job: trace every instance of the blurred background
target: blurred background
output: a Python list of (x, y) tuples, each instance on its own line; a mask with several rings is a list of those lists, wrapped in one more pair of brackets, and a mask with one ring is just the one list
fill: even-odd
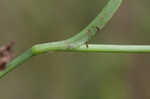
[[(0, 80), (0, 97), (3, 99), (150, 99), (150, 77), (149, 79), (150, 71), (150, 54), (123, 54), (83, 53), (52, 52), (34, 57), (16, 69)], [(16, 55), (18, 55), (35, 44), (66, 39), (74, 35), (91, 22), (91, 21), (101, 10), (108, 1), (109, 0), (11, 0), (0, 0), (0, 46), (6, 44), (10, 41), (15, 41), (16, 43), (14, 49)], [(150, 31), (149, 25), (150, 16), (149, 9), (150, 11), (149, 0), (125, 0), (119, 10), (103, 30), (98, 33), (96, 37), (92, 39), (89, 43), (108, 44), (137, 44), (150, 45), (149, 33)]]

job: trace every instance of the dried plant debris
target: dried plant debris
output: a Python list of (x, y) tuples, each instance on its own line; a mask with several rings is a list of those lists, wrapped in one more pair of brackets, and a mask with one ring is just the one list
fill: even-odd
[(88, 48), (88, 42), (85, 42), (86, 48)]
[(1, 47), (0, 48), (0, 70), (4, 70), (6, 67), (7, 63), (11, 61), (13, 59), (14, 55), (12, 49), (12, 48), (14, 44), (14, 42), (12, 42), (8, 43), (8, 44)]

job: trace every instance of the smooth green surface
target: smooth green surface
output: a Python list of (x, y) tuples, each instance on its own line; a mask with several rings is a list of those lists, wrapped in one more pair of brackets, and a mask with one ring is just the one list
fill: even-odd
[(36, 54), (44, 53), (50, 50), (62, 48), (65, 49), (70, 49), (75, 48), (82, 45), (83, 44), (88, 41), (91, 37), (97, 33), (97, 31), (101, 30), (112, 17), (119, 7), (122, 1), (123, 0), (110, 0), (108, 3), (97, 17), (84, 29), (76, 35), (71, 38), (68, 39), (63, 41), (54, 42), (50, 43), (40, 44), (33, 46), (33, 53)]
[[(150, 58), (150, 53), (140, 54), (105, 53), (97, 52), (99, 53), (87, 52), (60, 52), (50, 51), (50, 52), (33, 57), (28, 61), (25, 62), (0, 80), (0, 91), (2, 99), (75, 99), (131, 99), (135, 98), (146, 99), (149, 94), (150, 84), (149, 86), (150, 64), (149, 60)], [(0, 7), (1, 13), (0, 22), (0, 45), (3, 45), (12, 40), (16, 41), (13, 51), (16, 56), (21, 54), (33, 45), (41, 43), (50, 42), (67, 39), (78, 32), (89, 24), (109, 0), (15, 0), (15, 2), (10, 0), (0, 0)], [(149, 26), (150, 14), (149, 0), (124, 0), (124, 1), (119, 10), (106, 27), (97, 33), (96, 37), (92, 38), (89, 44), (113, 44), (150, 45), (150, 30)]]
[(78, 48), (66, 50), (60, 49), (57, 50), (61, 51), (65, 51), (80, 52), (91, 52), (106, 53), (150, 53), (150, 46), (148, 45), (117, 45), (103, 44), (89, 44), (88, 47), (89, 45), (88, 49), (85, 45)]
[[(17, 67), (25, 61), (29, 59), (34, 55), (39, 55), (37, 54), (45, 53), (49, 51), (54, 51), (63, 49), (64, 50), (68, 51), (72, 50), (73, 52), (73, 49), (79, 47), (89, 40), (92, 36), (96, 34), (96, 32), (102, 29), (111, 18), (117, 10), (119, 7), (122, 1), (123, 0), (110, 0), (108, 3), (97, 17), (84, 29), (76, 35), (73, 37), (63, 41), (54, 42), (50, 43), (40, 44), (34, 46), (26, 52), (21, 55), (22, 56), (17, 57), (8, 64), (6, 69), (4, 71), (0, 72), (0, 78), (7, 74), (10, 70), (11, 71)], [(96, 49), (94, 47), (90, 50), (86, 50), (88, 49), (84, 47), (84, 49), (81, 48), (82, 51), (86, 51), (85, 50), (92, 52), (98, 51), (97, 46)], [(108, 50), (107, 48), (106, 50), (104, 45), (103, 51), (107, 51)], [(80, 49), (77, 49), (77, 51), (80, 51)], [(109, 49), (110, 53), (111, 51), (111, 49)], [(95, 49), (95, 51), (93, 50)]]
[[(111, 45), (107, 44), (109, 45), (105, 44), (106, 45), (98, 44), (100, 45), (96, 44), (89, 44), (87, 49), (86, 45), (83, 45), (79, 47), (70, 49), (62, 48), (53, 48), (48, 50), (51, 51), (65, 51), (70, 52), (68, 51), (75, 52), (91, 52), (106, 53), (150, 53), (150, 46), (148, 45)], [(13, 60), (13, 61), (8, 64), (6, 70), (2, 72), (0, 72), (0, 77), (2, 77), (8, 73), (10, 71), (11, 71), (23, 63), (25, 63), (23, 62), (29, 59), (33, 56), (33, 53), (31, 49), (30, 49), (24, 53), (20, 56), (19, 56)]]
[(32, 51), (33, 50), (29, 49), (21, 55), (12, 60), (11, 62), (7, 64), (7, 66), (5, 70), (0, 72), (0, 78), (7, 74), (7, 73), (11, 71), (19, 66), (27, 60), (28, 60), (33, 56)]

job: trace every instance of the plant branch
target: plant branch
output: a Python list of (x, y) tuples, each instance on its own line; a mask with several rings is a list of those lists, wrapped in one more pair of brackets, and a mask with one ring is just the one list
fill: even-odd
[(80, 32), (78, 33), (74, 36), (68, 39), (63, 41), (53, 42), (42, 44), (38, 44), (33, 47), (34, 51), (33, 50), (34, 54), (37, 54), (49, 51), (49, 49), (55, 48), (59, 49), (58, 48), (70, 49), (78, 47), (84, 44), (93, 36), (105, 26), (112, 17), (117, 10), (120, 6), (120, 5), (122, 2), (122, 0), (109, 0), (109, 1), (98, 16), (86, 27)]
[[(59, 48), (55, 49), (51, 48), (53, 49), (49, 49), (49, 51), (54, 51), (58, 52), (56, 51), (72, 52), (90, 52), (94, 53), (92, 52), (101, 53), (150, 53), (150, 46), (148, 45), (118, 45), (102, 44), (89, 44), (87, 49), (86, 45), (83, 45), (77, 48), (69, 49)], [(7, 73), (11, 71), (19, 66), (27, 60), (28, 60), (33, 56), (32, 49), (30, 49), (28, 50), (20, 56), (19, 56), (12, 61), (8, 64), (6, 70), (1, 72), (0, 73), (0, 78), (7, 74)]]
[(86, 45), (83, 45), (77, 48), (67, 50), (65, 49), (59, 49), (54, 51), (64, 51), (79, 52), (90, 52), (94, 53), (92, 52), (103, 53), (150, 53), (150, 45), (117, 45), (103, 44), (89, 44), (87, 49)]
[[(27, 60), (31, 58), (33, 56), (38, 55), (42, 53), (45, 53), (49, 51), (78, 51), (85, 52), (87, 51), (92, 52), (93, 49), (93, 52), (97, 52), (101, 50), (102, 52), (102, 48), (100, 47), (103, 47), (103, 52), (106, 47), (107, 48), (106, 46), (98, 45), (89, 45), (89, 48), (87, 48), (82, 44), (85, 44), (92, 36), (96, 34), (96, 32), (101, 30), (112, 17), (119, 7), (122, 2), (122, 0), (109, 0), (108, 4), (107, 4), (98, 16), (86, 27), (80, 32), (78, 33), (74, 36), (66, 40), (62, 41), (53, 42), (41, 44), (34, 45), (33, 47), (14, 59), (6, 65), (6, 69), (0, 72), (0, 78), (7, 74), (7, 73), (11, 71), (19, 66)], [(105, 50), (105, 51), (109, 52), (109, 51)], [(111, 53), (112, 50), (110, 50)]]

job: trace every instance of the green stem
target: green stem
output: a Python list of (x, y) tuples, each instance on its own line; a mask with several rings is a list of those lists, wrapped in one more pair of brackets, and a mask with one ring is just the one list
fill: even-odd
[[(86, 45), (83, 45), (77, 48), (69, 49), (61, 48), (49, 49), (49, 51), (58, 51), (73, 52), (90, 52), (94, 53), (92, 52), (103, 53), (150, 53), (150, 46), (148, 45), (117, 45), (101, 44), (89, 44), (87, 49)], [(0, 73), (0, 78), (7, 74), (9, 72), (16, 68), (27, 60), (31, 58), (33, 55), (32, 49), (27, 50), (25, 53), (24, 53), (16, 58), (8, 64), (6, 70), (1, 72)]]
[[(55, 49), (62, 48), (69, 48), (67, 49), (75, 48), (82, 45), (86, 42), (100, 30), (105, 26), (112, 17), (117, 10), (120, 6), (120, 5), (122, 2), (122, 0), (109, 0), (109, 2), (107, 4), (98, 16), (85, 28), (80, 32), (76, 34), (76, 35), (68, 39), (63, 41), (53, 42), (42, 44), (35, 45), (33, 49), (34, 49), (34, 54), (37, 54), (46, 52), (53, 48), (53, 49), (57, 48)], [(39, 49), (41, 50), (38, 50)], [(37, 50), (39, 51), (36, 51)]]
[[(73, 52), (90, 52), (94, 53), (92, 52), (103, 53), (150, 53), (150, 46), (148, 45), (117, 45), (101, 44), (89, 44), (87, 49), (86, 45), (83, 45), (77, 48), (68, 49), (64, 48), (54, 48), (56, 49), (52, 48), (48, 50), (50, 51), (58, 51)], [(0, 78), (7, 74), (9, 72), (16, 68), (27, 60), (31, 58), (33, 56), (34, 50), (30, 49), (28, 50), (24, 53), (16, 58), (8, 64), (6, 70), (1, 72), (0, 73)], [(37, 51), (39, 51), (42, 49), (37, 49)]]
[[(17, 57), (9, 63), (8, 63), (6, 68), (5, 70), (0, 72), (0, 78), (7, 74), (7, 73), (11, 71), (22, 64), (25, 61), (29, 59), (34, 55), (39, 55), (37, 54), (45, 53), (49, 51), (81, 51), (85, 52), (87, 51), (92, 52), (92, 49), (94, 53), (95, 52), (98, 52), (98, 48), (104, 47), (106, 46), (99, 46), (99, 47), (95, 45), (90, 46), (92, 47), (87, 48), (80, 45), (82, 45), (86, 43), (92, 36), (96, 34), (97, 31), (101, 30), (112, 17), (119, 7), (122, 1), (123, 0), (109, 0), (108, 4), (107, 4), (98, 16), (85, 28), (80, 32), (74, 36), (68, 39), (63, 41), (53, 42), (41, 44), (34, 45), (33, 47), (24, 53), (20, 56)], [(93, 49), (92, 48), (93, 46)]]
[(5, 70), (0, 72), (0, 78), (1, 78), (9, 72), (16, 68), (26, 61), (28, 60), (33, 56), (32, 49), (28, 49), (28, 50), (19, 56), (14, 59), (10, 62), (8, 63)]
[(150, 45), (117, 45), (103, 44), (89, 44), (87, 49), (86, 45), (80, 46), (79, 48), (69, 49), (70, 50), (66, 49), (59, 49), (55, 51), (64, 51), (79, 52), (90, 52), (94, 53), (92, 52), (103, 53), (150, 53)]

